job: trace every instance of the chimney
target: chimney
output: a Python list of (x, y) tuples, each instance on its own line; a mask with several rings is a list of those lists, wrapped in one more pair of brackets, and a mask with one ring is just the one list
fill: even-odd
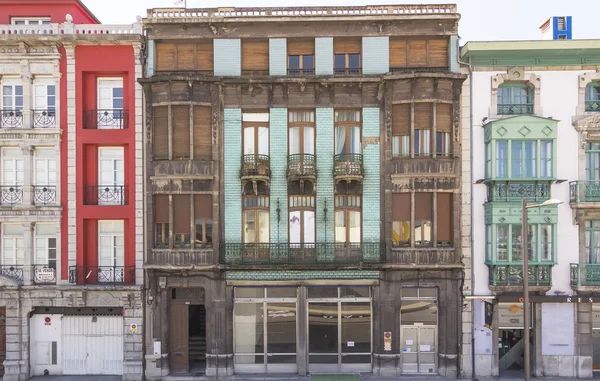
[(572, 39), (572, 16), (555, 16), (550, 18), (539, 27), (541, 31), (543, 40), (568, 40)]

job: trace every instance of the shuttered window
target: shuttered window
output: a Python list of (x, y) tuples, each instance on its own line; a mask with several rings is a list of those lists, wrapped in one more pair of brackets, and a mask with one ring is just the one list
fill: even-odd
[(407, 66), (407, 45), (406, 40), (402, 39), (394, 38), (390, 38), (389, 57), (390, 55), (390, 67), (393, 71), (394, 68), (403, 68)]
[(431, 155), (431, 131), (433, 123), (433, 104), (429, 102), (423, 103), (414, 103), (414, 150), (415, 156), (427, 156)]
[(334, 74), (338, 74), (340, 75), (347, 74), (352, 75), (361, 73), (361, 39), (359, 38), (350, 39), (342, 38), (336, 38), (334, 41)]
[(401, 104), (393, 105), (392, 120), (392, 152), (393, 156), (406, 156), (410, 155), (410, 132), (411, 110), (411, 105), (407, 103), (405, 104)]
[(169, 158), (168, 131), (168, 106), (158, 106), (153, 108), (153, 152), (154, 160), (164, 160)]
[(194, 195), (194, 207), (195, 227), (196, 245), (202, 245), (212, 243), (212, 195)]
[(154, 241), (155, 247), (168, 247), (169, 231), (169, 195), (154, 195), (154, 210), (155, 232), (155, 239)]
[(452, 119), (451, 112), (452, 114), (452, 104), (438, 103), (436, 106), (436, 137), (435, 146), (436, 154), (442, 156), (447, 156), (451, 155), (451, 143)]
[(392, 195), (392, 244), (395, 246), (409, 246), (410, 244), (411, 209), (411, 193), (399, 193)]
[(195, 61), (196, 55), (195, 48), (195, 44), (182, 44), (177, 44), (177, 69), (183, 71), (193, 71), (195, 68)]
[(444, 38), (439, 39), (421, 40), (394, 38), (390, 38), (389, 54), (390, 58), (390, 66), (391, 70), (409, 67), (425, 67), (448, 68), (448, 39)]
[(315, 62), (314, 61), (314, 39), (301, 39), (297, 40), (287, 40), (288, 60), (288, 75), (314, 75)]
[(171, 43), (156, 43), (156, 68), (157, 72), (166, 71), (171, 71), (176, 70), (176, 45)]
[(186, 195), (173, 195), (173, 215), (174, 225), (173, 229), (174, 243), (174, 247), (189, 247), (190, 245), (191, 220), (190, 201), (190, 195), (184, 194)]
[(269, 69), (269, 42), (261, 40), (246, 40), (242, 42), (242, 75), (268, 75)]
[(408, 40), (407, 43), (408, 47), (407, 52), (407, 66), (412, 67), (427, 67), (427, 42), (424, 40)]
[(433, 193), (426, 193), (418, 192), (414, 194), (415, 202), (415, 211), (414, 232), (415, 246), (431, 246), (432, 242), (432, 227), (433, 205)]
[(190, 156), (190, 124), (189, 105), (178, 105), (176, 106), (172, 106), (172, 118), (173, 140), (173, 159), (188, 159)]
[(205, 106), (194, 106), (193, 110), (194, 114), (194, 128), (193, 132), (194, 136), (194, 160), (212, 160), (212, 135), (211, 112), (211, 107)]
[(212, 74), (213, 66), (213, 43), (211, 39), (196, 43), (157, 43), (156, 47), (157, 65), (157, 72), (182, 71), (195, 71), (206, 72), (203, 74)]
[(213, 40), (206, 41), (196, 44), (196, 70), (201, 72), (205, 72), (205, 74), (212, 74), (214, 65), (214, 57)]
[(438, 192), (436, 196), (437, 198), (437, 207), (436, 211), (437, 217), (437, 246), (452, 246), (452, 230), (453, 210), (452, 206), (453, 194), (451, 193)]
[(444, 68), (448, 67), (448, 39), (439, 39), (435, 40), (428, 40), (427, 63), (427, 67), (435, 67)]

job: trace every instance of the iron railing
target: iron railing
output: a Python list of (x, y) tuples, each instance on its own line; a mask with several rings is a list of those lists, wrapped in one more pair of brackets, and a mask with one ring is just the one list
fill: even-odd
[(600, 181), (585, 181), (573, 181), (569, 182), (569, 187), (570, 203), (589, 202), (600, 202)]
[(0, 205), (14, 205), (19, 204), (23, 202), (23, 189), (21, 185), (5, 185), (0, 187)]
[(53, 265), (34, 265), (33, 284), (56, 284), (56, 264)]
[(291, 179), (296, 178), (312, 178), (316, 177), (317, 173), (316, 159), (315, 155), (311, 154), (294, 154), (288, 155), (287, 164), (287, 177)]
[(539, 202), (547, 200), (550, 198), (551, 180), (546, 181), (525, 182), (513, 181), (495, 181), (487, 183), (488, 193), (488, 202), (504, 202), (519, 201), (526, 197), (529, 200)]
[(448, 71), (448, 67), (390, 67), (390, 72), (395, 73), (401, 73), (422, 72), (446, 72)]
[(21, 281), (23, 281), (23, 266), (19, 265), (0, 265), (0, 275), (1, 275)]
[(98, 109), (96, 110), (85, 110), (83, 116), (83, 129), (128, 129), (128, 109)]
[[(488, 264), (489, 270), (489, 286), (522, 286), (523, 276), (522, 264), (499, 265), (497, 264)], [(551, 286), (552, 282), (552, 264), (529, 264), (528, 271), (529, 277), (528, 275), (529, 286)]]
[(33, 188), (34, 204), (39, 205), (50, 205), (56, 203), (56, 186), (50, 185), (34, 185)]
[(310, 76), (315, 75), (315, 69), (288, 69), (288, 76)]
[(56, 111), (53, 109), (40, 109), (38, 110), (31, 110), (32, 116), (32, 124), (33, 128), (57, 128), (56, 119)]
[(588, 112), (600, 112), (600, 100), (587, 100), (589, 101), (585, 101), (585, 111)]
[(69, 266), (69, 283), (78, 285), (95, 284), (135, 284), (135, 266)]
[(385, 261), (385, 244), (381, 243), (319, 243), (301, 244), (279, 243), (220, 243), (220, 263), (231, 265), (270, 265), (293, 264), (303, 265), (318, 264), (342, 264), (381, 263)]
[(362, 69), (360, 68), (334, 68), (334, 75), (361, 75), (362, 71)]
[(177, 75), (182, 76), (180, 75), (187, 76), (213, 76), (214, 74), (214, 70), (177, 70), (173, 69), (175, 70), (165, 70), (155, 71), (155, 75)]
[(242, 156), (242, 168), (240, 173), (241, 177), (251, 177), (253, 176), (270, 177), (270, 159), (269, 155), (255, 154), (248, 154)]
[(339, 154), (334, 156), (334, 173), (333, 173), (335, 177), (363, 177), (363, 154), (352, 153), (350, 154)]
[(526, 115), (533, 114), (533, 103), (528, 103), (526, 104), (498, 104), (498, 115)]
[(0, 109), (0, 128), (19, 128), (23, 127), (23, 115), (22, 110), (18, 109)]
[(128, 185), (86, 185), (84, 195), (84, 205), (128, 205)]
[(582, 287), (583, 286), (600, 286), (600, 264), (586, 264), (570, 263), (570, 281), (572, 286)]

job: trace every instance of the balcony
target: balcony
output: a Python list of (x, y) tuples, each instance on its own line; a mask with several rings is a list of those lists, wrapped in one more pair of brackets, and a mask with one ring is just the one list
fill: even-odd
[(363, 170), (363, 154), (339, 154), (334, 156), (334, 178), (336, 182), (343, 181), (362, 181), (364, 173)]
[(84, 205), (128, 205), (128, 185), (85, 185), (84, 192)]
[(68, 280), (70, 284), (83, 285), (131, 285), (135, 284), (135, 266), (70, 266)]
[(248, 154), (242, 156), (240, 175), (242, 182), (246, 182), (251, 181), (254, 185), (256, 194), (256, 184), (259, 180), (269, 185), (271, 176), (270, 163), (270, 159), (269, 155), (255, 154)]
[(593, 207), (591, 206), (600, 207), (600, 181), (585, 181), (575, 181), (569, 182), (569, 188), (570, 202), (571, 204), (586, 203), (599, 203), (594, 205), (585, 205), (587, 206)]
[(600, 112), (600, 100), (588, 100), (586, 101), (585, 102), (585, 112)]
[(570, 282), (573, 289), (583, 289), (592, 287), (600, 289), (600, 264), (584, 264), (570, 263)]
[(34, 204), (37, 205), (56, 205), (56, 186), (52, 186), (46, 185), (42, 186), (40, 185), (32, 186), (33, 190)]
[(334, 68), (334, 75), (361, 75), (362, 71), (362, 69), (360, 68)]
[(83, 116), (83, 129), (128, 129), (128, 109), (99, 109), (97, 110), (85, 110)]
[(0, 109), (0, 128), (23, 128), (23, 122), (24, 120), (22, 110), (16, 109)]
[[(489, 285), (492, 290), (496, 288), (507, 290), (507, 288), (522, 289), (522, 284), (523, 272), (521, 264), (508, 265), (488, 264), (489, 270)], [(528, 270), (529, 276), (529, 287), (534, 291), (540, 291), (547, 290), (551, 287), (552, 281), (552, 264), (546, 264), (542, 265), (536, 264), (529, 264)]]
[(37, 285), (41, 285), (56, 284), (56, 271), (55, 266), (43, 265), (34, 265), (33, 283)]
[(317, 173), (316, 159), (315, 155), (311, 154), (294, 154), (292, 155), (288, 155), (287, 166), (287, 177), (289, 181), (303, 181), (307, 180), (315, 182)]
[(525, 103), (521, 104), (498, 104), (498, 115), (529, 115), (533, 114), (533, 103)]
[(315, 69), (288, 69), (288, 76), (311, 76), (315, 75)]
[(417, 247), (413, 248), (407, 247), (393, 247), (387, 259), (387, 264), (400, 265), (410, 265), (414, 266), (425, 265), (453, 265), (460, 264), (460, 258), (456, 258), (456, 252), (451, 243), (447, 243), (447, 246), (441, 247), (439, 242), (437, 247)]
[(23, 203), (23, 189), (21, 185), (4, 185), (0, 187), (0, 205), (17, 205)]
[(56, 110), (37, 109), (39, 110), (31, 110), (32, 120), (32, 128), (57, 128), (56, 119)]
[(220, 263), (228, 265), (320, 265), (328, 264), (341, 265), (378, 264), (385, 261), (385, 244), (379, 243), (327, 243), (305, 244), (273, 243), (221, 243), (220, 248)]
[(18, 282), (22, 282), (23, 280), (23, 266), (19, 265), (0, 265), (0, 275), (10, 278)]
[(525, 182), (511, 181), (496, 181), (486, 182), (488, 187), (488, 202), (511, 202), (520, 201), (524, 198), (526, 198), (532, 202), (542, 202), (548, 200), (550, 197), (550, 192), (551, 184), (550, 180), (546, 181)]
[(149, 264), (161, 266), (208, 266), (217, 264), (216, 250), (213, 250), (211, 246), (210, 248), (197, 249), (180, 249), (156, 248), (152, 249), (152, 255), (148, 260)]

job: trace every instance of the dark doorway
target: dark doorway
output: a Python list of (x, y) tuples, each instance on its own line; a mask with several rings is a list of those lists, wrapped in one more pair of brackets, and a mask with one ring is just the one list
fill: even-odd
[[(518, 377), (522, 377), (524, 368), (524, 348), (526, 341), (524, 338), (524, 329), (501, 329), (499, 332), (499, 340), (498, 344), (499, 350), (499, 368), (500, 376), (507, 377), (511, 376)], [(531, 339), (532, 333), (530, 330), (530, 338), (529, 343), (531, 348), (530, 353), (535, 354)]]
[(195, 374), (205, 374), (206, 364), (206, 310), (204, 305), (189, 305), (189, 340), (189, 365), (190, 373)]

